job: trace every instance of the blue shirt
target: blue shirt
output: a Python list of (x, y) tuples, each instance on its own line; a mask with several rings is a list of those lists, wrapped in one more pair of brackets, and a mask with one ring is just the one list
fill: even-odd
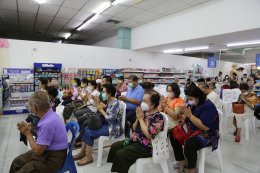
[(37, 125), (37, 138), (36, 143), (40, 145), (44, 145), (48, 147), (47, 148), (46, 150), (50, 151), (54, 151), (66, 149), (68, 148), (68, 141), (67, 132), (64, 124), (58, 115), (51, 109), (40, 119), (40, 120)]
[[(126, 94), (126, 98), (130, 99), (134, 99), (139, 101), (141, 102), (143, 101), (144, 91), (142, 87), (138, 84), (135, 88), (131, 88), (129, 87)], [(135, 110), (139, 105), (134, 104), (127, 102), (126, 103), (126, 109), (129, 110)]]

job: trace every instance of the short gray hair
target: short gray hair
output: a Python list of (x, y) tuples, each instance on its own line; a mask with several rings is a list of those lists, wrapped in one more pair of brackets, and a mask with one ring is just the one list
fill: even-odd
[(50, 102), (48, 96), (46, 92), (39, 91), (34, 93), (33, 93), (30, 98), (29, 103), (31, 106), (35, 106), (38, 110), (42, 111), (46, 111), (46, 110), (50, 109)]

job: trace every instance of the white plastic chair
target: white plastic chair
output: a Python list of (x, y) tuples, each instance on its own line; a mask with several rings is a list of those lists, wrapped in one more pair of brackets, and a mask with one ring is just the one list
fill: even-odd
[(224, 89), (222, 92), (222, 100), (223, 110), (223, 114), (227, 117), (229, 117), (230, 113), (231, 115), (232, 110), (233, 94), (232, 90), (230, 89)]
[(116, 141), (120, 141), (125, 139), (125, 127), (126, 111), (126, 104), (124, 102), (120, 101), (119, 102), (120, 112), (122, 115), (122, 126), (123, 130), (121, 131), (123, 131), (122, 135), (118, 138), (113, 138), (111, 139), (107, 136), (100, 136), (98, 139), (98, 154), (97, 163), (97, 167), (101, 167), (102, 165), (102, 159), (104, 143), (105, 141), (109, 141), (111, 140), (115, 142)]
[(233, 102), (237, 102), (241, 93), (241, 90), (237, 88), (233, 89), (232, 90)]
[(158, 134), (152, 141), (153, 150), (152, 157), (150, 158), (146, 158), (138, 159), (135, 164), (136, 164), (136, 173), (142, 173), (143, 171), (143, 165), (149, 163), (155, 163), (160, 164), (163, 171), (163, 173), (169, 173), (169, 169), (167, 163), (167, 161), (169, 157), (169, 152), (167, 135), (168, 127), (168, 123), (169, 121), (167, 115), (163, 113), (160, 113), (163, 115), (164, 119), (164, 126), (163, 131)]
[(243, 121), (245, 130), (245, 134), (246, 140), (249, 140), (250, 135), (249, 132), (250, 130), (249, 127), (250, 129), (249, 125), (249, 121), (250, 121), (252, 126), (254, 135), (256, 135), (256, 129), (255, 122), (255, 118), (254, 115), (251, 119), (251, 117), (246, 117)]
[[(200, 150), (199, 150), (198, 154), (199, 152), (199, 169), (198, 167), (199, 171), (197, 172), (201, 173), (204, 173), (205, 171), (205, 163), (206, 151), (208, 150), (212, 151), (211, 150), (212, 147), (210, 146), (205, 148), (204, 148)], [(222, 154), (220, 146), (220, 142), (218, 146), (218, 148), (213, 152), (216, 152), (218, 159), (221, 171), (223, 171), (223, 163)]]
[(222, 130), (223, 126), (222, 127), (223, 120), (223, 115), (222, 111), (221, 111), (218, 109), (217, 109), (219, 117), (219, 131), (222, 142), (223, 140), (223, 128)]
[(64, 121), (63, 116), (63, 114), (64, 106), (60, 104), (60, 106), (59, 104), (56, 108), (56, 112), (62, 120), (63, 121)]

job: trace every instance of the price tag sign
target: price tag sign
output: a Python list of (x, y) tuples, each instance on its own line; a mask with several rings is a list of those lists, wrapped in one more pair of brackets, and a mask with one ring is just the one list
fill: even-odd
[(209, 56), (208, 59), (208, 68), (216, 68), (216, 62), (217, 64), (216, 60), (216, 57), (214, 56)]
[(259, 67), (260, 67), (260, 54), (256, 54), (256, 66)]

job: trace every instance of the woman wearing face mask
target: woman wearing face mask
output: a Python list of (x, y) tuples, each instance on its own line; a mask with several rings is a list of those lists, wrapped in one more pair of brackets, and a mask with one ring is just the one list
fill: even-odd
[(133, 130), (134, 130), (129, 142), (123, 141), (117, 142), (112, 145), (109, 153), (107, 161), (112, 164), (111, 172), (127, 173), (131, 165), (135, 163), (137, 159), (151, 157), (152, 155), (152, 148), (151, 139), (154, 139), (159, 132), (162, 131), (164, 122), (163, 115), (158, 112), (158, 108), (160, 100), (160, 96), (159, 93), (153, 90), (150, 90), (145, 92), (141, 106), (137, 108), (136, 113), (136, 120), (133, 126)]
[(217, 110), (213, 103), (209, 100), (206, 99), (206, 95), (197, 87), (195, 86), (185, 93), (188, 101), (188, 107), (184, 107), (175, 113), (179, 115), (178, 117), (182, 119), (185, 123), (187, 129), (189, 129), (192, 134), (184, 143), (180, 143), (175, 137), (175, 135), (179, 135), (173, 133), (170, 137), (171, 144), (173, 148), (176, 160), (178, 161), (178, 173), (184, 172), (184, 166), (187, 159), (188, 173), (195, 173), (196, 171), (197, 155), (197, 151), (205, 147), (212, 145), (212, 150), (216, 150), (218, 146), (218, 142), (219, 134), (218, 136), (219, 126), (219, 118)]
[(73, 85), (73, 90), (71, 98), (67, 99), (62, 102), (62, 105), (65, 106), (70, 103), (76, 100), (78, 97), (81, 90), (81, 82), (79, 78), (74, 78)]
[(118, 77), (118, 81), (117, 90), (118, 95), (120, 96), (122, 92), (126, 92), (128, 90), (128, 86), (127, 85), (124, 81), (124, 77), (123, 76), (119, 76), (121, 77)]
[(185, 106), (185, 101), (181, 98), (180, 97), (180, 89), (177, 83), (172, 83), (168, 85), (166, 89), (167, 92), (166, 95), (162, 100), (160, 110), (165, 112), (170, 118), (170, 119), (172, 122), (175, 116), (176, 118), (175, 110), (174, 112), (175, 108), (182, 106)]
[(101, 136), (105, 136), (114, 137), (116, 138), (121, 136), (122, 131), (121, 126), (122, 116), (119, 112), (119, 102), (115, 97), (116, 92), (116, 88), (111, 84), (105, 84), (103, 87), (103, 92), (106, 96), (108, 99), (107, 105), (105, 105), (101, 102), (96, 103), (96, 107), (98, 111), (100, 116), (102, 116), (103, 120), (101, 128), (99, 128), (95, 130), (91, 130), (89, 126), (84, 129), (84, 132), (82, 138), (82, 146), (79, 153), (73, 157), (75, 161), (76, 160), (80, 160), (77, 163), (78, 166), (81, 166), (89, 164), (93, 162), (93, 158), (92, 156), (94, 140), (95, 139), (99, 138)]
[(87, 78), (83, 78), (81, 81), (81, 85), (80, 92), (78, 98), (78, 99), (83, 101), (85, 103), (86, 100), (87, 102), (87, 98), (89, 94), (88, 91), (88, 83), (89, 83)]
[(239, 97), (238, 102), (241, 103), (245, 104), (244, 107), (244, 113), (242, 114), (235, 114), (234, 112), (234, 116), (233, 123), (236, 129), (234, 133), (234, 136), (236, 136), (235, 141), (236, 142), (240, 142), (241, 134), (241, 128), (243, 120), (244, 120), (253, 116), (254, 114), (254, 108), (257, 102), (257, 98), (254, 92), (253, 94), (249, 89), (249, 86), (245, 83), (240, 85), (240, 89), (242, 93), (241, 94)]

